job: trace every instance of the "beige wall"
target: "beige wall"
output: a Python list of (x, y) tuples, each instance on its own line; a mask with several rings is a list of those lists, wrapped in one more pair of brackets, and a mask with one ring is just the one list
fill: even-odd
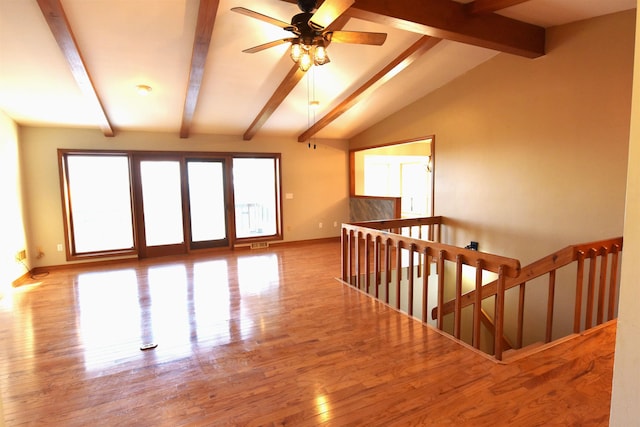
[[(307, 145), (291, 140), (257, 138), (247, 142), (238, 137), (227, 136), (195, 135), (187, 139), (180, 139), (177, 134), (136, 132), (123, 132), (112, 138), (105, 138), (98, 130), (21, 127), (20, 132), (20, 143), (26, 176), (25, 189), (26, 217), (29, 252), (36, 255), (36, 248), (41, 247), (45, 255), (42, 259), (29, 258), (32, 266), (49, 266), (67, 263), (62, 252), (57, 252), (56, 245), (64, 242), (63, 222), (58, 173), (57, 148), (80, 148), (126, 150), (168, 150), (234, 152), (259, 152), (282, 153), (282, 164), (283, 192), (293, 194), (293, 199), (283, 199), (284, 241), (295, 241), (340, 236), (340, 223), (348, 221), (348, 154), (346, 141), (318, 141), (317, 150), (310, 149)], [(317, 227), (321, 221), (324, 228)]]
[[(479, 242), (480, 250), (518, 258), (524, 265), (569, 245), (622, 235), (624, 211), (633, 63), (635, 12), (629, 11), (549, 29), (546, 56), (534, 60), (503, 54), (498, 55), (454, 81), (369, 129), (351, 140), (351, 149), (434, 134), (437, 142), (435, 149), (435, 214), (455, 219), (443, 234), (445, 242), (464, 247), (471, 240)], [(557, 304), (572, 305), (572, 300), (562, 288), (557, 290)], [(560, 319), (561, 334), (570, 329), (570, 318)], [(547, 297), (540, 287), (540, 292), (527, 297), (541, 300)]]
[(621, 291), (616, 345), (610, 425), (614, 427), (637, 425), (640, 418), (640, 351), (640, 264), (638, 260), (640, 256), (640, 191), (640, 18), (636, 23), (636, 37), (633, 100), (628, 163), (626, 206), (624, 232), (624, 251), (621, 278)]
[(20, 173), (18, 147), (18, 126), (0, 110), (0, 199), (2, 203), (2, 221), (0, 221), (0, 298), (10, 289), (11, 282), (23, 275), (26, 271), (23, 265), (16, 261), (15, 256), (18, 251), (25, 249), (25, 236), (22, 215), (22, 200), (20, 188)]
[(548, 33), (548, 55), (534, 60), (501, 54), (433, 93), (359, 135), (351, 141), (351, 149), (432, 134), (436, 137), (436, 214), (457, 219), (456, 228), (450, 228), (449, 243), (460, 245), (476, 239), (483, 250), (516, 257), (525, 263), (570, 244), (622, 235), (633, 60), (634, 13), (630, 11), (551, 29)]

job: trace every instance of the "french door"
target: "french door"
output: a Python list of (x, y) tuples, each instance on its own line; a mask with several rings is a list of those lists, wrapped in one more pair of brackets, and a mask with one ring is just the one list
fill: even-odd
[(141, 258), (184, 253), (199, 249), (249, 244), (259, 242), (282, 240), (282, 210), (280, 154), (270, 153), (140, 152), (115, 152), (76, 150), (58, 150), (61, 179), (61, 191), (64, 201), (64, 221), (68, 260), (83, 260), (100, 257), (137, 255)]
[(135, 199), (137, 206), (136, 210), (137, 238), (139, 256), (143, 258), (187, 253), (191, 249), (197, 249), (229, 245), (228, 221), (229, 203), (227, 193), (225, 159), (203, 158), (185, 158), (175, 155), (136, 154), (133, 162)]
[(232, 211), (228, 193), (226, 160), (222, 159), (199, 158), (186, 158), (187, 179), (186, 179), (189, 222), (190, 249), (196, 249), (229, 246), (229, 221)]

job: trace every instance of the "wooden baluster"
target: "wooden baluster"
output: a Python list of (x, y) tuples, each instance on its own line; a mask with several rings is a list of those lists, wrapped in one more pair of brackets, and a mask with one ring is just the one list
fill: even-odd
[(476, 263), (475, 288), (475, 299), (473, 317), (474, 315), (473, 328), (473, 345), (476, 349), (480, 349), (481, 327), (482, 303), (482, 278), (484, 266), (483, 260), (479, 259)]
[(400, 297), (402, 274), (402, 241), (398, 241), (396, 249), (396, 272), (397, 270), (395, 285), (396, 283), (395, 295), (396, 293), (396, 309), (400, 310)]
[(409, 248), (409, 267), (407, 276), (408, 278), (408, 305), (407, 312), (409, 316), (413, 316), (414, 288), (413, 290), (414, 280), (414, 251), (415, 245), (411, 244)]
[(392, 249), (391, 240), (387, 238), (386, 242), (385, 257), (385, 267), (386, 271), (385, 278), (385, 301), (388, 305), (390, 302), (390, 298), (389, 294), (390, 290), (391, 274), (391, 253)]
[(555, 294), (555, 290), (556, 270), (549, 271), (548, 295), (547, 312), (546, 327), (545, 342), (547, 343), (551, 342), (552, 338), (553, 322), (554, 306)]
[(381, 281), (381, 263), (380, 265), (381, 257), (380, 253), (381, 249), (381, 240), (380, 236), (376, 236), (374, 242), (374, 273), (375, 277), (374, 279), (375, 285), (374, 283), (375, 289), (374, 294), (376, 299), (380, 298), (379, 297), (379, 288)]
[(353, 258), (354, 252), (353, 248), (354, 240), (354, 231), (349, 229), (348, 246), (348, 283), (353, 286), (354, 285), (353, 281), (354, 279), (353, 272), (354, 274), (353, 262), (354, 262)]
[(454, 318), (454, 337), (459, 339), (461, 335), (461, 309), (462, 287), (462, 274), (463, 258), (461, 254), (457, 254), (456, 259), (455, 288), (455, 295)]
[(615, 313), (615, 309), (617, 289), (619, 261), (619, 254), (620, 246), (615, 244), (612, 248), (612, 258), (610, 280), (609, 293), (608, 316), (608, 320), (613, 320)]
[[(422, 256), (419, 256), (418, 258), (417, 273), (416, 277), (420, 278), (423, 274), (423, 267)], [(419, 226), (418, 229), (418, 240), (422, 240), (423, 231), (423, 226)]]
[(522, 348), (523, 344), (523, 334), (524, 316), (525, 296), (526, 286), (526, 282), (519, 285), (519, 291), (518, 314), (517, 334), (516, 339), (516, 348)]
[(356, 278), (356, 286), (359, 290), (362, 288), (361, 279), (361, 238), (362, 232), (357, 230), (356, 234), (355, 245), (355, 256)]
[(585, 323), (585, 330), (589, 329), (593, 326), (592, 324), (594, 304), (595, 285), (596, 263), (596, 252), (593, 248), (589, 250), (589, 255), (590, 260), (588, 281), (586, 314)]
[(494, 348), (495, 358), (498, 360), (502, 360), (504, 327), (504, 312), (505, 290), (505, 281), (504, 272), (505, 268), (502, 264), (499, 268), (497, 283), (496, 300), (495, 313), (494, 317), (495, 327)]
[(444, 284), (445, 274), (444, 270), (445, 254), (445, 250), (440, 250), (439, 253), (437, 265), (438, 271), (437, 270), (438, 278), (438, 307), (437, 328), (441, 330), (443, 329), (443, 317), (444, 293)]
[(371, 237), (370, 233), (366, 233), (364, 241), (364, 284), (366, 293), (370, 293), (371, 280), (370, 279), (371, 268), (370, 263), (371, 262), (370, 255), (370, 251)]
[(582, 251), (577, 251), (577, 268), (576, 291), (575, 305), (574, 316), (574, 325), (573, 332), (577, 334), (580, 333), (581, 327), (581, 314), (583, 294), (584, 268), (585, 253)]
[(602, 324), (604, 320), (605, 302), (606, 285), (606, 281), (608, 269), (608, 250), (606, 247), (602, 247), (599, 253), (601, 257), (600, 272), (600, 279), (598, 297), (597, 325)]
[(423, 294), (422, 303), (422, 322), (426, 323), (428, 319), (428, 282), (430, 274), (430, 262), (429, 249), (428, 247), (423, 250), (424, 262), (424, 266), (425, 266), (422, 278), (422, 290)]
[(343, 281), (347, 283), (347, 264), (346, 262), (347, 252), (348, 254), (346, 245), (347, 243), (346, 229), (342, 227), (341, 232), (341, 276)]

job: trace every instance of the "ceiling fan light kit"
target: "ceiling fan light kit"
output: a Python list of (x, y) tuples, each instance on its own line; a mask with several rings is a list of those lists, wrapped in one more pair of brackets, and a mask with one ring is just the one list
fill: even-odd
[(293, 33), (295, 37), (281, 39), (250, 48), (242, 51), (248, 53), (255, 53), (283, 43), (291, 43), (290, 56), (304, 73), (313, 65), (320, 66), (330, 62), (325, 42), (331, 42), (373, 45), (382, 45), (386, 39), (386, 33), (380, 33), (349, 31), (330, 31), (326, 29), (356, 1), (354, 0), (325, 0), (319, 8), (313, 12), (317, 0), (298, 0), (298, 6), (302, 12), (293, 17), (290, 24), (282, 21), (242, 7), (235, 7), (230, 10), (261, 20)]
[(313, 65), (319, 66), (330, 62), (326, 49), (323, 42), (319, 42), (318, 44), (309, 45), (301, 43), (298, 39), (292, 42), (290, 53), (290, 56), (294, 63), (298, 64), (300, 69), (305, 72)]

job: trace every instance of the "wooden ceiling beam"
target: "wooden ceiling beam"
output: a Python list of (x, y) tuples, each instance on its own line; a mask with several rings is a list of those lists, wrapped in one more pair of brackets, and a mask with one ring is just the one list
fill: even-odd
[[(305, 75), (305, 72), (301, 71), (297, 64), (293, 64), (291, 69), (249, 127), (243, 135), (243, 139), (247, 141), (252, 139), (271, 116)], [(330, 25), (329, 29), (334, 30), (339, 30), (345, 25), (349, 18), (343, 15), (338, 18)], [(327, 47), (330, 43), (326, 43)]]
[(473, 14), (491, 13), (503, 9), (520, 4), (530, 0), (476, 0), (472, 2), (467, 4), (468, 11)]
[[(442, 39), (450, 40), (530, 58), (541, 57), (545, 52), (545, 28), (512, 19), (493, 13), (475, 14), (469, 13), (467, 5), (451, 0), (406, 0), (400, 1), (356, 0), (356, 2), (344, 15)], [(297, 0), (282, 0), (295, 4)]]
[(292, 67), (278, 87), (251, 124), (244, 134), (243, 139), (247, 141), (252, 139), (281, 104), (304, 76), (305, 72), (301, 71), (297, 64), (292, 64)]
[(191, 63), (188, 83), (185, 98), (180, 134), (180, 138), (188, 138), (192, 122), (199, 96), (214, 25), (217, 14), (219, 4), (219, 0), (200, 0), (199, 8), (193, 46)]
[(364, 98), (371, 93), (387, 82), (414, 62), (442, 40), (427, 36), (423, 36), (365, 83), (307, 130), (298, 137), (298, 142), (305, 142), (322, 129), (328, 125)]
[(36, 0), (52, 33), (70, 67), (73, 76), (82, 91), (95, 106), (99, 121), (99, 125), (105, 137), (113, 137), (115, 133), (104, 107), (103, 103), (98, 94), (78, 46), (60, 0)]

